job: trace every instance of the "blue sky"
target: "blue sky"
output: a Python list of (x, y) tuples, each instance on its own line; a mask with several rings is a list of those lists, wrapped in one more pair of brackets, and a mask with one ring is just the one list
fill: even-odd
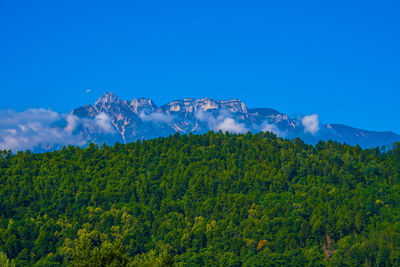
[(0, 84), (1, 92), (0, 109), (24, 110), (28, 108), (48, 108), (60, 112), (67, 112), (80, 105), (94, 102), (103, 92), (112, 91), (126, 100), (141, 96), (151, 98), (160, 105), (172, 100), (187, 97), (212, 97), (218, 99), (239, 98), (250, 107), (270, 107), (291, 115), (318, 113), (323, 122), (341, 123), (370, 130), (392, 130), (400, 134), (399, 111), (398, 104), (400, 95), (400, 1), (168, 1), (36, 1), (0, 0)]

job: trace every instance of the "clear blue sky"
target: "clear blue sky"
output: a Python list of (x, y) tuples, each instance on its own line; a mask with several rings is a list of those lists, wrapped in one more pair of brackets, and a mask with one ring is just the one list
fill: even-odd
[[(335, 122), (373, 130), (391, 130), (400, 133), (400, 9), (399, 1), (232, 1), (39, 1), (0, 0), (0, 109), (51, 108), (56, 111), (67, 112), (80, 105), (91, 103), (105, 91), (113, 91), (122, 98), (129, 99), (142, 96), (152, 98), (159, 106), (171, 100), (187, 97), (240, 98), (250, 107), (270, 107), (289, 114), (303, 114), (318, 113), (322, 122)], [(86, 89), (92, 90), (88, 95)]]

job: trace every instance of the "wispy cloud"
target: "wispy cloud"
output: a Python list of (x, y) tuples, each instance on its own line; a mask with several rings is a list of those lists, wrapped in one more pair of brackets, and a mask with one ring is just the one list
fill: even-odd
[(221, 112), (218, 116), (214, 117), (211, 113), (202, 111), (203, 110), (198, 110), (195, 114), (196, 120), (197, 118), (200, 122), (204, 122), (208, 124), (209, 131), (210, 130), (218, 131), (220, 130), (224, 132), (229, 131), (227, 132), (238, 133), (245, 133), (249, 131), (244, 123), (241, 123), (232, 118), (228, 112)]
[(285, 137), (286, 135), (286, 133), (278, 128), (275, 124), (271, 124), (267, 122), (263, 122), (265, 123), (261, 124), (261, 131), (266, 132), (271, 132), (275, 134), (279, 137)]
[(101, 132), (106, 133), (112, 133), (115, 131), (111, 122), (111, 118), (105, 113), (101, 113), (95, 116), (95, 121), (96, 125)]
[(77, 131), (79, 127), (85, 129), (89, 132), (100, 132), (108, 134), (115, 133), (110, 119), (107, 115), (102, 113), (98, 115), (93, 119), (81, 119), (71, 114), (60, 114), (51, 110), (41, 109), (29, 109), (22, 112), (18, 112), (11, 110), (0, 110), (0, 149), (10, 149), (14, 151), (29, 149), (34, 149), (40, 147), (45, 149), (49, 149), (55, 146), (64, 145), (85, 145), (91, 137), (83, 135), (81, 131)]
[(304, 132), (306, 133), (310, 133), (313, 135), (315, 135), (319, 130), (320, 129), (319, 124), (319, 115), (315, 114), (311, 114), (313, 115), (308, 115), (303, 117), (302, 120), (302, 124), (304, 128)]
[(77, 128), (80, 122), (80, 119), (76, 116), (71, 114), (67, 114), (66, 116), (65, 114), (65, 119), (67, 123), (66, 127), (64, 129), (66, 132), (71, 133)]
[(145, 114), (143, 110), (139, 115), (139, 116), (142, 120), (143, 121), (157, 123), (171, 123), (174, 119), (174, 117), (175, 116), (162, 113), (156, 112), (148, 114)]
[(224, 132), (240, 133), (244, 133), (248, 132), (248, 129), (246, 127), (244, 123), (240, 123), (236, 122), (233, 118), (225, 118), (224, 120), (217, 125), (216, 130), (220, 130)]
[(89, 88), (85, 90), (86, 94), (89, 94), (91, 92), (91, 88), (90, 90)]

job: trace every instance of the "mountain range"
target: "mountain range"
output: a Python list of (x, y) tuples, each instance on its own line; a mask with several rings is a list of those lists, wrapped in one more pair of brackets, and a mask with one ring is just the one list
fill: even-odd
[(172, 101), (159, 107), (151, 99), (143, 98), (136, 98), (130, 101), (121, 99), (111, 92), (103, 94), (93, 105), (84, 105), (71, 111), (71, 115), (82, 120), (96, 120), (109, 123), (111, 128), (106, 131), (98, 128), (87, 128), (82, 124), (73, 130), (93, 142), (102, 143), (128, 142), (171, 135), (177, 132), (183, 134), (196, 133), (203, 133), (211, 130), (216, 131), (239, 133), (266, 131), (270, 131), (281, 137), (290, 138), (301, 137), (306, 143), (315, 144), (321, 140), (332, 140), (353, 145), (359, 145), (364, 148), (386, 145), (390, 145), (395, 142), (400, 141), (400, 135), (390, 131), (382, 132), (363, 130), (340, 124), (321, 124), (316, 114), (294, 118), (271, 108), (248, 108), (244, 103), (237, 99), (225, 100), (216, 100), (209, 98), (202, 98), (198, 99), (188, 98)]

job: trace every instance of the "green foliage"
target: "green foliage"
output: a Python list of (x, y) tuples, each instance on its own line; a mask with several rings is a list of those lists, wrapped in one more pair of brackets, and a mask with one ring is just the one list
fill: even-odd
[(15, 267), (15, 263), (14, 260), (11, 260), (11, 263), (10, 261), (5, 253), (0, 251), (0, 267)]
[(155, 250), (153, 249), (146, 253), (140, 254), (138, 254), (130, 264), (130, 266), (137, 267), (159, 267), (170, 266), (172, 263), (172, 257), (173, 257), (170, 253), (171, 248), (167, 245), (168, 246), (163, 246), (160, 248), (160, 252), (157, 254)]
[(13, 154), (9, 151), (0, 151), (0, 252), (0, 266), (88, 266), (303, 266), (400, 266), (400, 144), (394, 144), (393, 149), (363, 149), (334, 142), (320, 142), (315, 146), (307, 145), (298, 138), (293, 141), (281, 139), (269, 133), (239, 135), (208, 132), (204, 135), (178, 135), (135, 143), (97, 146), (93, 144), (86, 148), (68, 146), (58, 151), (36, 154), (26, 151)]

